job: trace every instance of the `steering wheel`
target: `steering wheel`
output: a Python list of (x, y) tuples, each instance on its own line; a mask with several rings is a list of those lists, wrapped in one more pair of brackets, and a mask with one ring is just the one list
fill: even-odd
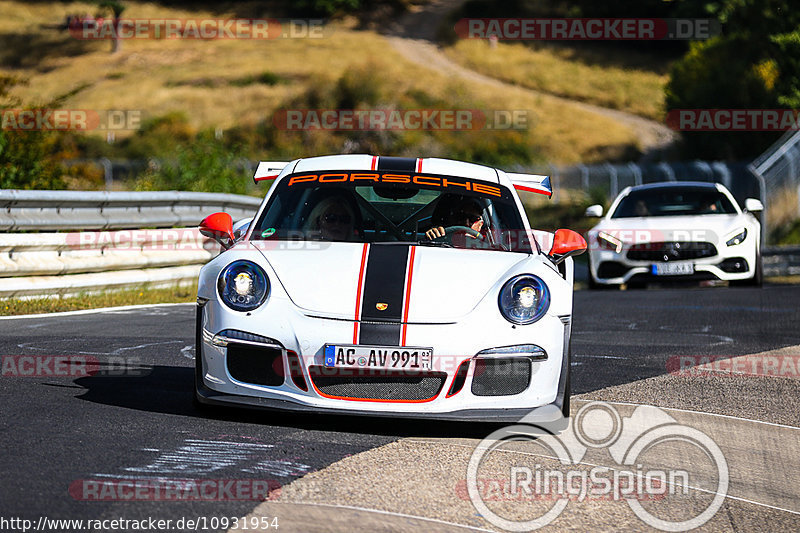
[(470, 227), (464, 226), (449, 226), (444, 229), (445, 233), (444, 237), (437, 237), (429, 240), (436, 242), (447, 242), (452, 245), (452, 237), (454, 233), (461, 232), (471, 235), (477, 239), (482, 240), (484, 239), (484, 236), (478, 231)]

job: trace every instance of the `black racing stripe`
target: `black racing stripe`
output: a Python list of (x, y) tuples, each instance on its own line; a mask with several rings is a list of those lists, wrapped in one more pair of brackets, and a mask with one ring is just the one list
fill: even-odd
[(359, 344), (400, 345), (400, 340), (403, 299), (407, 265), (410, 247), (403, 245), (390, 245), (372, 244), (370, 248), (366, 266), (360, 319)]
[(399, 346), (401, 338), (401, 328), (399, 324), (393, 323), (368, 323), (362, 322), (359, 331), (359, 345), (366, 345), (389, 346)]
[(416, 170), (416, 158), (394, 157), (379, 157), (378, 159), (377, 170), (390, 171), (408, 171), (412, 172)]

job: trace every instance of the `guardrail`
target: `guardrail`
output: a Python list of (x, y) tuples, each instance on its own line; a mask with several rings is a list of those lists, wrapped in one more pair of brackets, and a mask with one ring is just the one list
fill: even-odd
[(0, 231), (108, 230), (153, 227), (168, 227), (197, 226), (203, 217), (215, 211), (226, 211), (236, 219), (252, 216), (261, 202), (261, 198), (229, 194), (169, 191), (123, 192), (4, 190), (0, 190)]
[(228, 211), (235, 219), (253, 216), (261, 201), (257, 198), (227, 194), (180, 192), (108, 192), (0, 190), (0, 233), (0, 258), (0, 298), (52, 295), (67, 295), (111, 289), (147, 286), (151, 287), (192, 284), (196, 279), (201, 267), (219, 252), (219, 244), (202, 236), (196, 228), (204, 216), (216, 211)]
[(800, 275), (800, 246), (772, 246), (763, 248), (762, 252), (764, 273), (765, 277), (774, 277), (781, 276)]
[[(252, 216), (262, 200), (256, 198), (226, 194), (175, 192), (105, 192), (0, 190), (0, 298), (66, 295), (110, 289), (146, 286), (153, 287), (194, 283), (201, 267), (219, 252), (219, 244), (202, 236), (196, 228), (202, 218), (214, 211), (226, 211), (236, 219)], [(766, 277), (800, 275), (800, 245), (763, 248), (764, 273)], [(576, 267), (576, 278), (581, 278), (581, 269)], [(144, 226), (158, 229), (137, 229)]]

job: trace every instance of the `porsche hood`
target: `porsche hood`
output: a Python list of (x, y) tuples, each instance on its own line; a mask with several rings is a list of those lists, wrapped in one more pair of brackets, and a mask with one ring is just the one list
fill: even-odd
[(258, 248), (275, 272), (280, 282), (294, 304), (309, 314), (346, 319), (419, 323), (442, 323), (453, 322), (473, 309), (494, 285), (506, 280), (506, 273), (518, 263), (531, 257), (520, 253), (415, 246), (399, 243), (375, 244), (308, 242), (299, 242), (292, 248), (292, 242), (260, 242)]

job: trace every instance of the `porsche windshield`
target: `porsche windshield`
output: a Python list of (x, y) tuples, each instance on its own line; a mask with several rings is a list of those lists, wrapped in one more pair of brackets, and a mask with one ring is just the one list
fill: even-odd
[(708, 187), (666, 187), (633, 191), (621, 201), (611, 217), (612, 219), (623, 218), (661, 216), (705, 215), (714, 214), (736, 214), (736, 210), (728, 198), (716, 189)]
[(251, 240), (313, 240), (366, 243), (385, 242), (404, 242), (434, 246), (498, 250), (531, 253), (531, 245), (512, 195), (508, 188), (482, 181), (435, 175), (409, 175), (381, 172), (338, 171), (329, 173), (323, 172), (290, 175), (281, 180), (251, 234)]

